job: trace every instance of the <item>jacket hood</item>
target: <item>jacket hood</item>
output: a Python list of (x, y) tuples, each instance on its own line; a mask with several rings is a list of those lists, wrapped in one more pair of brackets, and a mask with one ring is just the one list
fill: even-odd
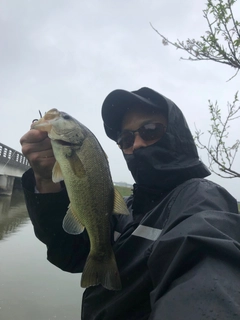
[[(137, 150), (132, 154), (124, 155), (125, 159), (135, 181), (140, 186), (152, 189), (157, 189), (162, 192), (170, 190), (186, 180), (193, 178), (202, 178), (210, 175), (210, 172), (204, 164), (199, 159), (197, 149), (187, 123), (183, 114), (174, 102), (160, 94), (148, 88), (143, 88), (135, 92), (143, 90), (148, 92), (150, 98), (154, 95), (154, 102), (150, 101), (155, 107), (165, 111), (168, 121), (167, 129), (163, 137), (157, 142), (147, 147), (141, 148)], [(126, 91), (122, 91), (126, 101), (125, 107), (120, 104), (116, 104), (116, 100), (111, 102), (111, 92), (108, 98), (108, 104), (110, 103), (112, 107), (112, 113), (120, 109), (126, 112), (127, 96), (132, 99), (131, 95), (126, 94)], [(105, 122), (105, 129), (108, 136), (113, 140), (114, 130), (109, 130), (111, 124), (109, 121), (107, 126)], [(151, 99), (146, 99), (145, 104)], [(107, 119), (103, 114), (103, 120)], [(113, 91), (112, 96), (115, 98)], [(118, 123), (117, 127), (121, 126)], [(122, 120), (118, 118), (119, 122)]]

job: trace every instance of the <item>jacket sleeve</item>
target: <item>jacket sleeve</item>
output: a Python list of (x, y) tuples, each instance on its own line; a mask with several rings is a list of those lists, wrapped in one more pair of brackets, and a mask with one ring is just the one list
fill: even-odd
[(169, 215), (165, 226), (159, 239), (155, 242), (152, 253), (149, 259), (149, 268), (154, 287), (151, 296), (152, 312), (149, 319), (154, 320), (195, 320), (216, 319), (220, 320), (231, 319), (240, 319), (240, 220), (236, 201), (227, 191), (211, 182), (204, 180), (200, 180), (190, 183), (176, 195), (169, 209)]
[(68, 196), (65, 187), (60, 193), (42, 194), (34, 193), (35, 181), (32, 169), (30, 169), (22, 176), (22, 183), (27, 209), (34, 228), (35, 236), (47, 246), (47, 259), (55, 265), (65, 271), (72, 272), (82, 272), (85, 261), (89, 251), (89, 239), (86, 231), (79, 235), (71, 235), (65, 232), (61, 226), (69, 204)]

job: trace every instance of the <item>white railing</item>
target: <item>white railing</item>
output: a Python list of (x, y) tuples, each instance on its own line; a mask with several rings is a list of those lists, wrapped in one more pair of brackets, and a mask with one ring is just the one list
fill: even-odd
[(11, 165), (19, 167), (19, 166), (24, 167), (28, 167), (30, 166), (28, 161), (26, 157), (25, 157), (19, 152), (1, 143), (0, 144), (0, 163), (8, 164)]

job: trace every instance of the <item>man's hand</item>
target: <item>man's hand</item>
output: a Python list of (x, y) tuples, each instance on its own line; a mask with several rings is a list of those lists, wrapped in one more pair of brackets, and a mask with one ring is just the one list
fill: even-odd
[(42, 132), (38, 130), (30, 129), (20, 140), (22, 147), (22, 152), (29, 162), (34, 172), (35, 177), (36, 181), (36, 186), (37, 190), (41, 193), (51, 193), (60, 191), (61, 187), (60, 183), (53, 183), (52, 178), (52, 169), (55, 162), (56, 161), (53, 152), (50, 140), (46, 132)]

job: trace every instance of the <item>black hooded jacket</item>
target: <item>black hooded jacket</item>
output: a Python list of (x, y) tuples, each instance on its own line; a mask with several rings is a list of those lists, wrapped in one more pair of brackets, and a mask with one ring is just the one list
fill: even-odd
[[(130, 216), (112, 215), (112, 243), (122, 283), (122, 291), (109, 291), (101, 286), (91, 287), (85, 290), (82, 305), (82, 319), (87, 320), (171, 320), (236, 319), (240, 318), (240, 219), (236, 200), (223, 188), (205, 179), (209, 172), (199, 160), (192, 137), (182, 113), (170, 100), (166, 100), (168, 107), (168, 129), (163, 139), (151, 146), (141, 149), (132, 156), (125, 159), (137, 183), (134, 186), (133, 195), (126, 200), (130, 212)], [(76, 236), (67, 234), (62, 230), (62, 222), (69, 202), (66, 190), (53, 194), (34, 194), (34, 178), (31, 168), (22, 179), (28, 211), (37, 237), (46, 244), (48, 260), (63, 270), (70, 272), (81, 272), (89, 251), (89, 240), (86, 232)]]

